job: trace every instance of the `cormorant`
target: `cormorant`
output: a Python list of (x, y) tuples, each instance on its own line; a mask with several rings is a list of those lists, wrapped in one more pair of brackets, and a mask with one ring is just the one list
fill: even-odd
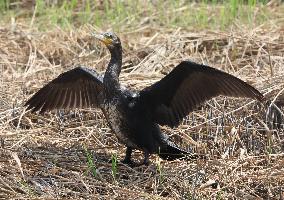
[(91, 34), (105, 44), (111, 54), (111, 58), (106, 70), (104, 76), (99, 75), (95, 70), (83, 67), (77, 67), (69, 71), (63, 73), (46, 85), (32, 96), (25, 104), (32, 112), (39, 111), (42, 113), (56, 109), (66, 109), (92, 107), (100, 108), (106, 118), (110, 128), (116, 135), (119, 141), (127, 146), (126, 155), (123, 162), (132, 165), (131, 154), (133, 149), (138, 149), (144, 152), (144, 159), (142, 164), (148, 164), (150, 154), (158, 154), (162, 159), (171, 160), (184, 157), (186, 155), (191, 155), (190, 152), (180, 149), (173, 143), (169, 141), (167, 136), (161, 132), (159, 125), (166, 125), (172, 128), (178, 126), (183, 119), (199, 105), (210, 99), (219, 95), (238, 97), (244, 97), (256, 99), (260, 101), (263, 99), (263, 95), (253, 87), (239, 79), (229, 74), (211, 67), (199, 64), (189, 61), (183, 61), (179, 64), (167, 75), (159, 81), (148, 87), (138, 92), (133, 92), (121, 86), (119, 82), (119, 75), (121, 71), (122, 61), (122, 48), (120, 40), (114, 33), (108, 32), (101, 34)]

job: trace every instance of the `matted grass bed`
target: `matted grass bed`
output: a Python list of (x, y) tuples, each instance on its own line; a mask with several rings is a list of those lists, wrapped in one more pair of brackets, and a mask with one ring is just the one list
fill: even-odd
[[(107, 49), (87, 34), (94, 28), (89, 25), (73, 31), (54, 30), (44, 33), (19, 24), (15, 26), (0, 27), (0, 67), (1, 71), (0, 108), (0, 198), (7, 199), (53, 199), (57, 198), (82, 199), (166, 199), (283, 199), (284, 171), (284, 140), (282, 114), (284, 75), (284, 28), (277, 26), (251, 28), (241, 27), (231, 31), (218, 32), (202, 31), (189, 32), (182, 29), (157, 29), (149, 27), (132, 32), (118, 34), (121, 38), (124, 50), (123, 68), (120, 80), (123, 85), (137, 89), (141, 89), (160, 79), (182, 60), (188, 59), (215, 67), (230, 73), (253, 85), (265, 95), (268, 101), (261, 103), (247, 99), (235, 99), (220, 97), (213, 99), (189, 115), (178, 128), (172, 130), (167, 127), (161, 127), (180, 146), (208, 156), (208, 160), (176, 161), (169, 162), (161, 160), (155, 155), (151, 156), (151, 165), (132, 168), (118, 162), (124, 157), (125, 149), (123, 145), (118, 144), (116, 137), (111, 133), (100, 110), (82, 110), (48, 113), (44, 115), (32, 114), (24, 109), (23, 104), (29, 97), (46, 83), (77, 64), (93, 67), (99, 72), (103, 72), (110, 58)], [(277, 104), (281, 111), (272, 108), (267, 111), (272, 100)], [(142, 154), (137, 151), (132, 158), (138, 160), (142, 158)]]

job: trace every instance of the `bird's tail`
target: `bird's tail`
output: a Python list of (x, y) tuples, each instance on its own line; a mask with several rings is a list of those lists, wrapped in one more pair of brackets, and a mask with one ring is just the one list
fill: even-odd
[(201, 155), (193, 153), (189, 151), (184, 150), (178, 147), (174, 144), (170, 142), (167, 142), (165, 145), (161, 146), (158, 153), (159, 157), (165, 160), (171, 161), (177, 159), (189, 160), (193, 159), (197, 159), (199, 158), (203, 159), (206, 157), (203, 155)]

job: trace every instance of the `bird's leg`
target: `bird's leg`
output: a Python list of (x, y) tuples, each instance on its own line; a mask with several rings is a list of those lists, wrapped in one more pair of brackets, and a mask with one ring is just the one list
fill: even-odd
[(144, 157), (142, 165), (144, 165), (148, 166), (150, 163), (149, 159), (150, 155), (148, 151), (144, 151)]
[(131, 159), (132, 150), (134, 150), (130, 147), (127, 147), (126, 152), (126, 154), (124, 160), (121, 161), (122, 163), (131, 165), (132, 163), (133, 165), (133, 161)]
[(131, 147), (127, 147), (126, 152), (126, 154), (124, 160), (121, 161), (121, 162), (130, 166), (131, 167), (138, 167), (142, 165), (149, 165), (150, 161), (149, 160), (150, 153), (149, 155), (148, 151), (144, 151), (144, 158), (142, 162), (137, 163), (131, 160), (131, 156), (132, 152), (133, 149)]

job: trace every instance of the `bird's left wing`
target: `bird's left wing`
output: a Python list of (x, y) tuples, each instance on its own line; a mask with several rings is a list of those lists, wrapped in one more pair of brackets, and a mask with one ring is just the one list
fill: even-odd
[(219, 95), (238, 97), (242, 97), (253, 98), (259, 100), (263, 100), (263, 95), (253, 87), (239, 79), (229, 74), (207, 66), (188, 61), (183, 61), (166, 76), (159, 81), (139, 92), (139, 97), (140, 103), (150, 109), (155, 122), (161, 125), (166, 125), (173, 127), (179, 125), (183, 118), (196, 108), (199, 105), (210, 99)]
[(97, 107), (98, 105), (100, 96), (99, 95), (103, 89), (103, 77), (99, 75), (96, 71), (85, 67), (80, 66), (68, 71), (63, 73), (53, 80), (47, 84), (37, 92), (26, 102), (25, 106), (28, 106), (28, 109), (32, 109), (32, 112), (39, 111), (42, 113), (52, 110), (57, 109), (67, 109), (89, 107)]

